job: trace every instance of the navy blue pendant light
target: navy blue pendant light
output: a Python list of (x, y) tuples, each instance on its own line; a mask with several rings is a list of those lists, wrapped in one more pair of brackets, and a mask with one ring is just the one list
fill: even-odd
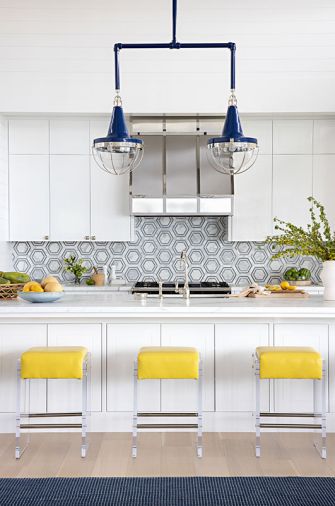
[(172, 0), (172, 41), (168, 43), (134, 43), (128, 44), (118, 43), (114, 45), (115, 65), (115, 85), (116, 95), (109, 129), (106, 137), (98, 138), (94, 140), (92, 149), (94, 157), (100, 167), (109, 173), (119, 175), (132, 171), (139, 165), (143, 155), (143, 140), (136, 138), (130, 137), (123, 112), (120, 91), (119, 53), (121, 49), (184, 49), (207, 48), (222, 48), (230, 50), (230, 74), (231, 94), (229, 99), (227, 114), (221, 137), (209, 138), (208, 145), (208, 156), (214, 168), (222, 173), (232, 175), (239, 174), (249, 169), (256, 160), (258, 152), (257, 139), (244, 136), (239, 117), (235, 93), (235, 56), (236, 46), (233, 42), (221, 43), (183, 43), (177, 42), (176, 35), (177, 7), (177, 0)]

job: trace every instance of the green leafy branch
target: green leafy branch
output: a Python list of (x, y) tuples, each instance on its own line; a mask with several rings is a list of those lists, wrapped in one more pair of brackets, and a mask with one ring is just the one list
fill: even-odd
[(273, 255), (273, 258), (287, 257), (291, 258), (298, 255), (305, 256), (313, 256), (319, 259), (320, 261), (335, 260), (335, 231), (332, 232), (330, 226), (325, 210), (324, 206), (313, 197), (307, 197), (311, 205), (309, 209), (311, 221), (307, 226), (307, 230), (285, 221), (275, 218), (274, 221), (276, 224), (274, 229), (281, 233), (275, 236), (268, 236), (265, 243), (272, 244), (273, 249), (280, 247), (279, 251)]
[(87, 268), (83, 265), (82, 265), (84, 261), (83, 259), (79, 259), (77, 260), (76, 256), (72, 255), (64, 259), (65, 269), (65, 271), (70, 272), (75, 276), (75, 281), (76, 283), (80, 283), (81, 277), (82, 279), (83, 274), (87, 272)]

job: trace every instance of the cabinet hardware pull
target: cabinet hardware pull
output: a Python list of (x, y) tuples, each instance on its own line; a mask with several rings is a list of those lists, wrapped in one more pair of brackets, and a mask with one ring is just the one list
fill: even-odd
[(96, 240), (96, 236), (94, 234), (91, 238), (92, 240)]
[(87, 234), (85, 237), (85, 240), (89, 240), (90, 238)]
[(48, 240), (49, 238), (48, 234), (47, 236), (46, 234), (44, 237), (45, 240)]

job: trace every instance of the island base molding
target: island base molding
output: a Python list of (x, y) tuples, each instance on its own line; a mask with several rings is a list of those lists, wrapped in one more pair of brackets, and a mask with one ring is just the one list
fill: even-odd
[[(204, 432), (254, 432), (254, 419), (252, 413), (236, 413), (216, 412), (214, 413), (204, 413)], [(132, 412), (124, 412), (122, 413), (92, 413), (90, 424), (90, 432), (129, 432), (131, 435)], [(6, 413), (0, 415), (0, 433), (13, 433), (13, 442), (15, 438), (15, 413)], [(327, 413), (327, 433), (335, 433), (335, 413)], [(53, 432), (79, 432), (75, 429), (71, 430), (67, 429), (47, 429), (43, 430), (37, 430), (30, 434)], [(158, 423), (168, 423), (172, 421), (169, 419), (160, 417)], [(284, 430), (276, 429), (275, 430), (269, 429), (268, 432), (284, 432)], [(276, 418), (276, 422), (281, 423), (285, 423), (285, 419)], [(173, 429), (172, 432), (185, 432), (185, 429)], [(152, 429), (153, 432), (166, 432), (159, 429)], [(303, 430), (303, 432), (313, 432), (313, 430)], [(47, 421), (52, 423), (52, 417)], [(71, 418), (67, 419), (71, 424)], [(285, 432), (290, 432), (290, 430), (285, 430)], [(23, 429), (22, 434), (25, 434)]]

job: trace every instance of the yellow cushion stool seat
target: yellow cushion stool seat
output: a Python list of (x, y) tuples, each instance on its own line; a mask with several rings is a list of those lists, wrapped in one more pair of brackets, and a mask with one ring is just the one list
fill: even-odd
[(161, 347), (155, 346), (153, 347), (143, 347), (139, 350), (138, 357), (138, 379), (199, 379), (199, 353), (196, 348), (190, 347), (172, 347), (166, 346)]
[(263, 346), (255, 348), (259, 360), (260, 368), (260, 379), (274, 379), (278, 378), (285, 379), (322, 379), (322, 359), (321, 354), (311, 347), (294, 347), (276, 346), (272, 347)]
[(82, 379), (83, 375), (83, 362), (88, 352), (87, 348), (79, 346), (57, 346), (53, 347), (34, 347), (29, 349), (21, 355), (21, 379), (27, 379)]

